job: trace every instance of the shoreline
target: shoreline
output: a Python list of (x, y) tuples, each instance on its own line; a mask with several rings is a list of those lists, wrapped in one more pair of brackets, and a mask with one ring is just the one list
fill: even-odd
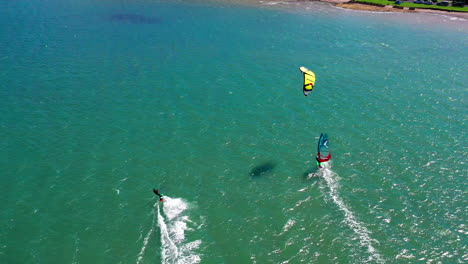
[[(336, 7), (347, 9), (357, 10), (361, 11), (382, 12), (388, 12), (411, 13), (418, 13), (435, 14), (453, 17), (468, 21), (468, 12), (453, 12), (441, 10), (436, 10), (420, 8), (417, 8), (413, 10), (409, 10), (409, 8), (395, 8), (391, 5), (385, 6), (377, 6), (368, 4), (360, 3), (353, 2), (352, 0), (280, 0), (280, 2), (302, 3), (309, 2), (321, 2), (328, 3)], [(269, 3), (277, 3), (279, 0), (262, 0), (258, 2)]]
[(383, 7), (352, 2), (352, 1), (328, 0), (319, 0), (321, 1), (330, 3), (335, 5), (335, 6), (349, 9), (366, 11), (383, 12), (392, 12), (415, 13), (420, 13), (437, 14), (455, 17), (464, 19), (468, 19), (468, 13), (460, 12), (453, 12), (441, 10), (434, 10), (430, 9), (418, 8), (411, 10), (408, 8), (394, 8), (393, 6), (389, 5)]

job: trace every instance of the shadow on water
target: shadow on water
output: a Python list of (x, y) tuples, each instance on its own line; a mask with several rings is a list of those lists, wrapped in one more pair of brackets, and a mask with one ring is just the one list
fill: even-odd
[(111, 21), (126, 23), (137, 24), (159, 24), (161, 23), (161, 19), (156, 17), (149, 17), (141, 15), (135, 14), (130, 14), (124, 13), (122, 14), (115, 14), (110, 16), (109, 19)]
[(317, 172), (319, 171), (319, 168), (317, 167), (312, 167), (314, 168), (310, 168), (305, 171), (302, 176), (303, 180), (304, 181), (308, 181), (319, 176)]
[(276, 166), (276, 163), (269, 161), (256, 166), (252, 169), (251, 170), (249, 174), (252, 178), (256, 178), (271, 173)]

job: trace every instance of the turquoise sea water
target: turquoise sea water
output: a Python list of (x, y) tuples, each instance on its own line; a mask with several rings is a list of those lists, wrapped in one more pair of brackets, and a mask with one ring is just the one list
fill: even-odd
[[(182, 1), (0, 1), (0, 138), (1, 198), (0, 263), (466, 263), (467, 259), (467, 149), (466, 120), (468, 37), (467, 22), (433, 15), (367, 13), (338, 9), (322, 3), (241, 5)], [(328, 133), (333, 153), (333, 161), (318, 172), (314, 158), (319, 133)], [(305, 66), (317, 73), (317, 85), (309, 97), (302, 96), (299, 66)], [(168, 197), (159, 205), (150, 189), (158, 186)]]

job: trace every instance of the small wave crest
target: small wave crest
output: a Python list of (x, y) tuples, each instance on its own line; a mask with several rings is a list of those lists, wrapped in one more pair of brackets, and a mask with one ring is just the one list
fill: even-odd
[(280, 236), (284, 234), (294, 225), (295, 225), (296, 221), (292, 219), (289, 219), (285, 225), (284, 226), (281, 232), (278, 236)]

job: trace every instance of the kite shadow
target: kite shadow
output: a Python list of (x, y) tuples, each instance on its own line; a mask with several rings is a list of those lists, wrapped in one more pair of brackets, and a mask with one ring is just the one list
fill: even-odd
[(249, 175), (252, 178), (258, 178), (271, 173), (277, 165), (275, 162), (269, 161), (267, 162), (266, 162), (256, 166), (250, 170)]

